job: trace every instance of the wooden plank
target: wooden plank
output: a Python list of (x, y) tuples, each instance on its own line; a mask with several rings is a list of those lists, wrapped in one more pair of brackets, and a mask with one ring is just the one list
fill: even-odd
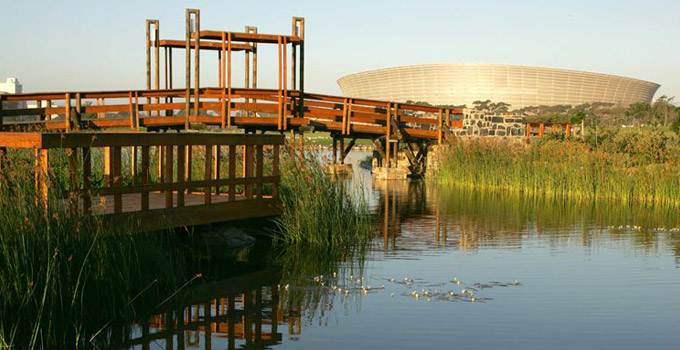
[(249, 218), (268, 217), (281, 214), (281, 201), (270, 199), (254, 199), (241, 201), (216, 203), (206, 206), (189, 206), (181, 208), (172, 208), (139, 212), (103, 215), (102, 222), (106, 225), (116, 225), (122, 223), (133, 223), (135, 231), (146, 231), (205, 224)]
[[(212, 133), (157, 133), (135, 132), (97, 133), (84, 132), (65, 135), (55, 133), (37, 134), (40, 140), (39, 147), (46, 148), (66, 148), (99, 147), (152, 146), (162, 146), (183, 144), (190, 145), (220, 144), (225, 145), (252, 145), (261, 144), (265, 145), (278, 144), (283, 144), (285, 137), (281, 135), (255, 135)], [(20, 137), (27, 133), (15, 133)], [(0, 146), (4, 146), (4, 135)]]
[[(176, 182), (170, 183), (151, 183), (147, 185), (133, 185), (121, 187), (107, 187), (93, 190), (93, 193), (100, 196), (105, 196), (118, 194), (122, 195), (129, 194), (138, 194), (144, 192), (155, 192), (176, 191), (187, 186), (191, 186), (195, 188), (220, 186), (243, 185), (249, 184), (251, 185), (256, 184), (259, 180), (255, 177), (239, 177), (234, 179), (221, 179), (195, 180), (190, 182), (180, 183)], [(274, 184), (279, 182), (280, 178), (276, 176), (263, 176), (261, 182)], [(163, 206), (165, 200), (163, 195)], [(80, 189), (79, 193), (83, 193)], [(185, 199), (185, 207), (186, 205), (186, 197)]]

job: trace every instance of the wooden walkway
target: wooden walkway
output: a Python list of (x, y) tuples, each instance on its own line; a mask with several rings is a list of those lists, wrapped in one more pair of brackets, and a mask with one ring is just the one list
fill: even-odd
[[(146, 230), (163, 229), (250, 218), (268, 217), (280, 214), (281, 204), (278, 198), (279, 172), (279, 149), (285, 138), (279, 135), (245, 135), (198, 133), (19, 133), (9, 132), (0, 134), (0, 169), (4, 155), (22, 149), (33, 149), (37, 200), (46, 209), (59, 210), (66, 207), (72, 212), (92, 213), (114, 223), (132, 225), (133, 230)], [(93, 179), (102, 176), (105, 183), (95, 185)], [(67, 178), (62, 180), (56, 175), (64, 170)]]

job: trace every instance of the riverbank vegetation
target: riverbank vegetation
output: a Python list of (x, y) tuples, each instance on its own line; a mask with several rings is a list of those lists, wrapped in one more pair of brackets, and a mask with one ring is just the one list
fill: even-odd
[(369, 239), (372, 232), (368, 209), (365, 198), (359, 193), (354, 193), (351, 187), (340, 179), (324, 173), (320, 158), (312, 154), (302, 157), (294, 150), (290, 149), (282, 154), (282, 175), (280, 187), (280, 196), (284, 206), (282, 215), (277, 220), (279, 228), (275, 234), (275, 239), (279, 242), (283, 242), (291, 244), (306, 244), (320, 246), (343, 245)]
[(534, 140), (528, 144), (520, 142), (486, 139), (455, 140), (445, 152), (438, 176), (441, 184), (478, 188), (486, 188), (535, 195), (581, 199), (607, 199), (630, 203), (680, 206), (680, 142), (677, 136), (661, 130), (623, 130), (619, 128), (611, 128), (592, 133), (581, 139), (564, 139), (562, 134)]
[[(193, 265), (195, 251), (190, 238), (174, 232), (135, 233), (124, 225), (108, 228), (92, 215), (74, 215), (58, 195), (68, 181), (68, 174), (58, 165), (51, 172), (50, 206), (46, 209), (36, 199), (31, 152), (10, 152), (4, 155), (0, 187), (0, 309), (0, 348), (42, 349), (107, 347), (123, 338), (122, 334), (112, 334), (112, 330), (125, 331), (124, 326), (145, 317), (199, 278), (201, 270)], [(352, 242), (366, 239), (371, 232), (365, 199), (353, 197), (350, 189), (338, 179), (323, 173), (321, 164), (313, 154), (303, 159), (293, 150), (281, 154), (282, 179), (280, 193), (284, 206), (284, 214), (274, 221), (280, 230), (274, 232), (274, 240), (283, 243), (296, 243), (328, 249), (333, 245), (335, 254), (346, 258)], [(51, 158), (55, 164), (60, 164), (58, 154)], [(283, 249), (293, 245), (281, 244), (278, 248)]]
[(96, 218), (89, 216), (75, 216), (66, 209), (57, 205), (57, 201), (46, 209), (36, 201), (31, 169), (25, 159), (8, 157), (0, 187), (0, 339), (0, 348), (35, 349), (60, 348), (80, 348), (110, 342), (106, 327), (116, 322), (129, 322), (144, 313), (147, 307), (153, 307), (189, 280), (183, 267), (179, 245), (173, 237), (156, 234), (132, 234), (123, 227), (104, 227)]

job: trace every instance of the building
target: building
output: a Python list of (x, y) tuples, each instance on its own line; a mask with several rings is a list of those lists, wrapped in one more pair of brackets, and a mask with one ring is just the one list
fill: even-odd
[[(23, 93), (23, 87), (16, 78), (12, 77), (8, 77), (4, 83), (0, 81), (0, 94), (18, 94)], [(26, 102), (21, 102), (7, 103), (7, 101), (4, 105), (5, 108), (26, 108)]]
[(403, 66), (362, 72), (342, 77), (338, 81), (344, 95), (350, 97), (405, 102), (409, 100), (427, 102), (434, 105), (465, 105), (471, 108), (474, 101), (485, 100), (509, 103), (512, 109), (519, 109), (530, 106), (570, 105), (574, 106), (586, 103), (603, 102), (626, 106), (636, 102), (651, 102), (660, 85), (643, 80), (591, 72), (517, 65), (452, 63)]

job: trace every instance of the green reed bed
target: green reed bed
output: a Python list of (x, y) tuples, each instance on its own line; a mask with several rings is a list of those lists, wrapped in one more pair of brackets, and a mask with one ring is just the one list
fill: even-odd
[[(31, 165), (23, 153), (9, 154), (0, 187), (0, 297), (0, 347), (23, 349), (74, 348), (89, 348), (114, 342), (107, 326), (117, 323), (126, 323), (142, 315), (149, 309), (157, 305), (187, 280), (178, 246), (172, 238), (159, 234), (132, 234), (123, 227), (105, 227), (92, 216), (72, 216), (57, 200), (54, 186), (51, 195), (51, 205), (46, 211), (36, 204)], [(60, 181), (53, 173), (54, 184)]]
[(475, 139), (454, 141), (445, 151), (438, 175), (439, 182), (443, 184), (479, 188), (495, 189), (526, 194), (585, 200), (605, 199), (629, 203), (639, 203), (680, 206), (680, 169), (678, 141), (659, 134), (641, 135), (617, 135), (603, 136), (598, 140), (534, 140), (529, 144), (500, 140)]
[(307, 154), (303, 157), (291, 150), (285, 150), (281, 155), (281, 172), (280, 197), (284, 205), (283, 214), (276, 220), (280, 230), (275, 235), (276, 241), (296, 244), (300, 243), (322, 246), (351, 244), (371, 238), (372, 229), (366, 200), (341, 179), (324, 173), (320, 158), (313, 154)]

